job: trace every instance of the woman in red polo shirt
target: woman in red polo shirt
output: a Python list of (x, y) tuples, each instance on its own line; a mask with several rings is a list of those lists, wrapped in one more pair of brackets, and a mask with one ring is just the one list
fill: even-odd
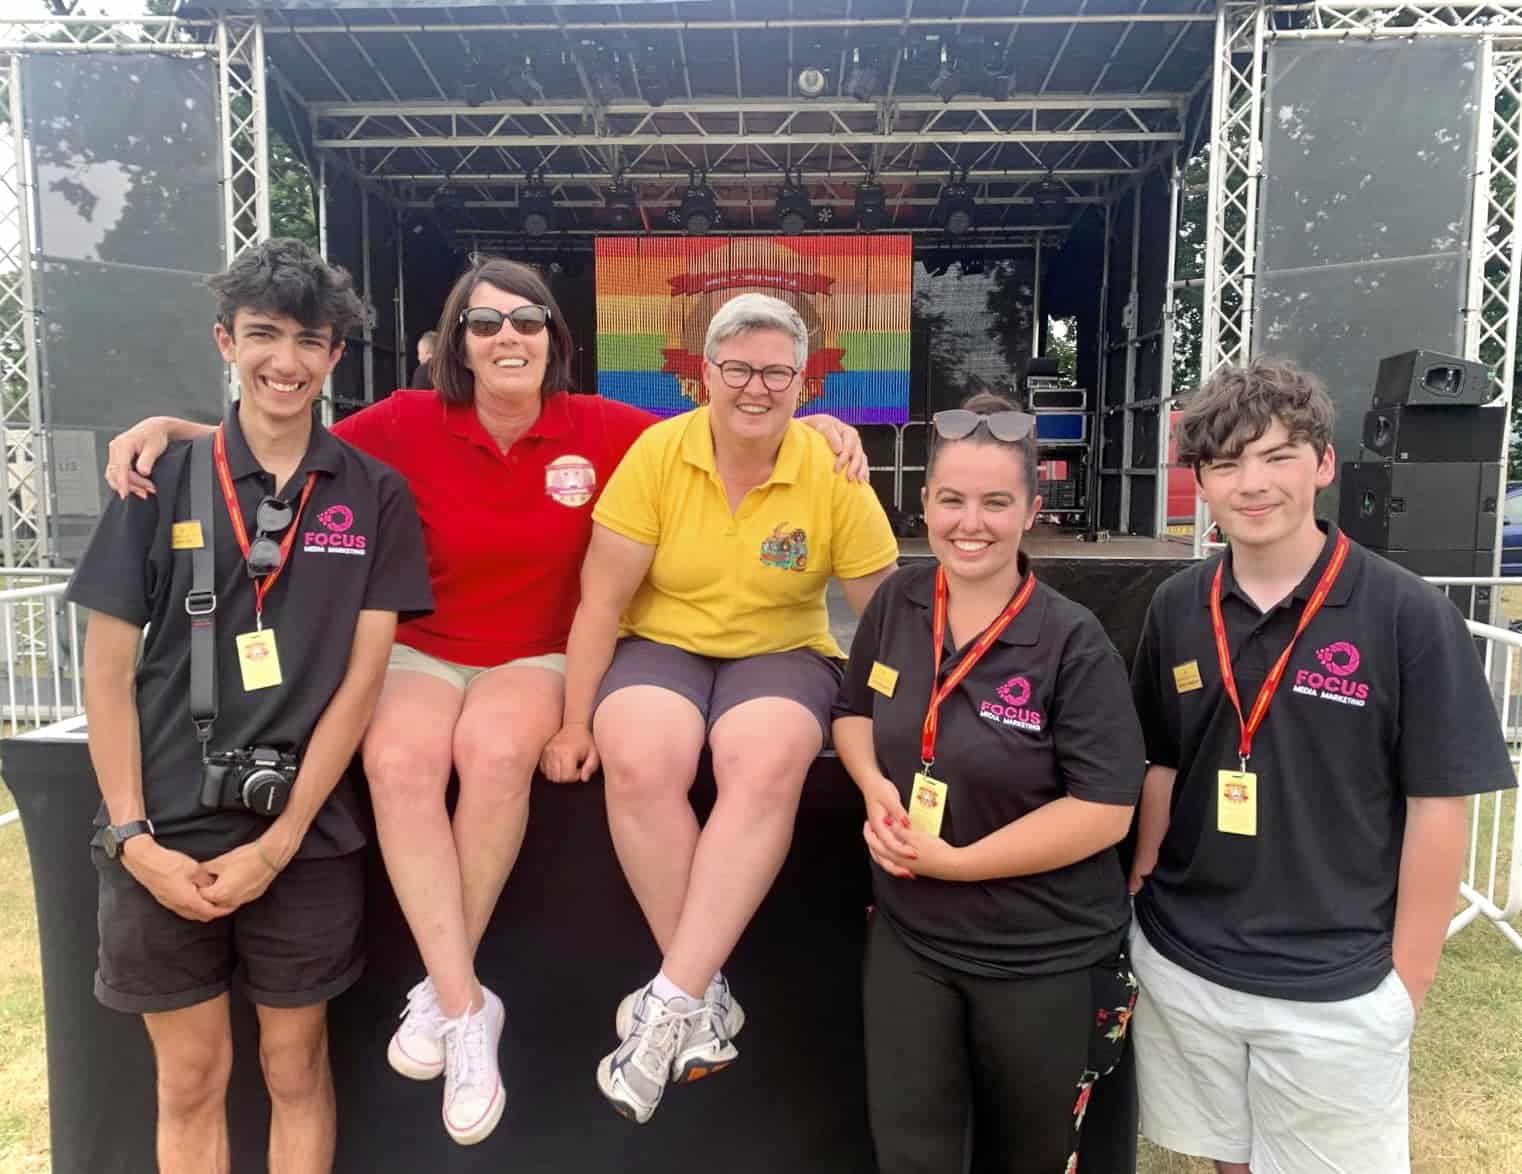
[[(561, 726), (566, 639), (579, 598), (579, 577), (597, 495), (632, 442), (656, 418), (614, 400), (566, 394), (574, 345), (557, 303), (536, 270), (501, 258), (484, 258), (457, 280), (442, 310), (432, 371), (436, 391), (400, 391), (334, 425), (333, 433), (406, 476), (423, 523), (436, 610), (424, 621), (399, 627), (389, 672), (362, 749), (382, 853), (399, 902), (420, 950), (428, 976), (408, 993), (407, 1007), (387, 1051), (395, 1070), (417, 1080), (445, 1074), (443, 1121), (460, 1144), (478, 1143), (493, 1130), (505, 1106), (496, 1055), (504, 1017), (501, 1002), (475, 977), (474, 954), (524, 838), (531, 780), (543, 746)], [(111, 442), (107, 478), (117, 491), (152, 492), (145, 474), (169, 440), (194, 437), (205, 427), (156, 417)], [(829, 416), (809, 417), (859, 478), (866, 472), (857, 434)], [(452, 765), (461, 787), (452, 822), (444, 805)]]

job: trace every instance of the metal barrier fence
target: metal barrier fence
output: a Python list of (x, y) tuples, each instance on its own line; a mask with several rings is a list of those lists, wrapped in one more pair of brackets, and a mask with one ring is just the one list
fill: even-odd
[[(1522, 936), (1510, 922), (1522, 913), (1522, 820), (1519, 816), (1519, 792), (1514, 789), (1476, 796), (1470, 800), (1469, 844), (1460, 890), (1461, 911), (1449, 922), (1448, 937), (1483, 917), (1491, 923), (1521, 952)], [(1515, 771), (1522, 765), (1522, 634), (1470, 620), (1467, 627), (1483, 644), (1484, 667), (1496, 702)]]

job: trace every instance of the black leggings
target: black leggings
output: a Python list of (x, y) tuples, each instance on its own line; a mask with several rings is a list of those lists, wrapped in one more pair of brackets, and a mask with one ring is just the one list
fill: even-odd
[(955, 971), (912, 952), (879, 911), (872, 916), (864, 973), (864, 1016), (869, 1115), (881, 1174), (1064, 1174), (1077, 1150), (1081, 1113), (1092, 1078), (1088, 1065), (1096, 1011), (1089, 970), (1025, 979), (984, 978)]

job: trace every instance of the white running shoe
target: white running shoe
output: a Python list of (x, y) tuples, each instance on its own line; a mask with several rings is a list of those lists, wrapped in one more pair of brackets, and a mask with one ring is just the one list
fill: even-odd
[[(717, 972), (705, 991), (705, 1002), (719, 1013), (725, 1034), (731, 1039), (738, 1034), (745, 1024), (746, 1018), (744, 1010), (733, 997), (730, 986), (721, 972)], [(615, 1029), (620, 1040), (626, 1038), (632, 1027), (634, 1006), (646, 988), (640, 987), (625, 996), (618, 1006), (615, 1019)]]
[(494, 993), (482, 986), (484, 1001), (481, 1009), (444, 1022), (442, 1034), (446, 1050), (445, 1086), (442, 1115), (446, 1129), (453, 1140), (462, 1145), (476, 1144), (488, 1136), (498, 1124), (505, 1107), (505, 1095), (498, 1068), (498, 1050), (505, 1019), (503, 1004)]
[(679, 1010), (653, 995), (647, 985), (639, 991), (633, 1007), (631, 1029), (618, 1048), (599, 1062), (596, 1081), (603, 1094), (620, 1114), (640, 1124), (647, 1122), (658, 1106), (673, 1072), (676, 1058), (684, 1048), (695, 1021), (711, 1016), (707, 1004), (702, 1004), (692, 1011)]
[(401, 1023), (391, 1038), (387, 1051), (387, 1058), (392, 1068), (400, 1074), (413, 1080), (430, 1080), (444, 1072), (446, 1057), (442, 1031), (446, 1020), (439, 1006), (432, 979), (426, 978), (408, 992), (408, 1000), (401, 1017)]

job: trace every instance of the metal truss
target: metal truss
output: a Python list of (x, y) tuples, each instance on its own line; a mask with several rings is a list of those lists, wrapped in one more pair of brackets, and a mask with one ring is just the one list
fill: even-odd
[(149, 52), (201, 54), (206, 52), (204, 41), (211, 36), (214, 26), (211, 22), (146, 16), (125, 20), (106, 18), (60, 17), (32, 20), (0, 18), (0, 53), (21, 51), (59, 53), (145, 51)]
[(1360, 37), (1406, 37), (1422, 34), (1500, 38), (1522, 38), (1522, 5), (1513, 0), (1461, 0), (1445, 3), (1351, 3), (1346, 0), (1312, 0), (1306, 3), (1272, 5), (1270, 36), (1281, 38)]
[(0, 507), (0, 530), (5, 566), (41, 566), (47, 553), (46, 460), (42, 431), (41, 392), (33, 296), (30, 223), (31, 195), (29, 168), (22, 126), (21, 60), (13, 56), (0, 58), (0, 108), (7, 116), (0, 124), (0, 420), (4, 429), (4, 503)]
[(219, 72), (225, 253), (228, 263), (243, 249), (270, 237), (270, 218), (264, 39), (262, 24), (255, 18), (228, 17), (218, 23), (216, 33)]
[(1511, 402), (1516, 354), (1517, 312), (1522, 263), (1519, 253), (1518, 208), (1518, 185), (1522, 178), (1522, 51), (1495, 51), (1490, 68), (1493, 90), (1490, 125), (1488, 182), (1483, 197), (1482, 244), (1475, 263), (1479, 278), (1479, 308), (1472, 337), (1473, 355), (1488, 365), (1507, 402)]
[(1261, 131), (1265, 10), (1258, 0), (1222, 0), (1218, 13), (1213, 80), (1214, 88), (1209, 168), (1202, 363), (1202, 379), (1223, 364), (1242, 362), (1251, 346), (1252, 288), (1255, 271), (1256, 220), (1261, 170)]

